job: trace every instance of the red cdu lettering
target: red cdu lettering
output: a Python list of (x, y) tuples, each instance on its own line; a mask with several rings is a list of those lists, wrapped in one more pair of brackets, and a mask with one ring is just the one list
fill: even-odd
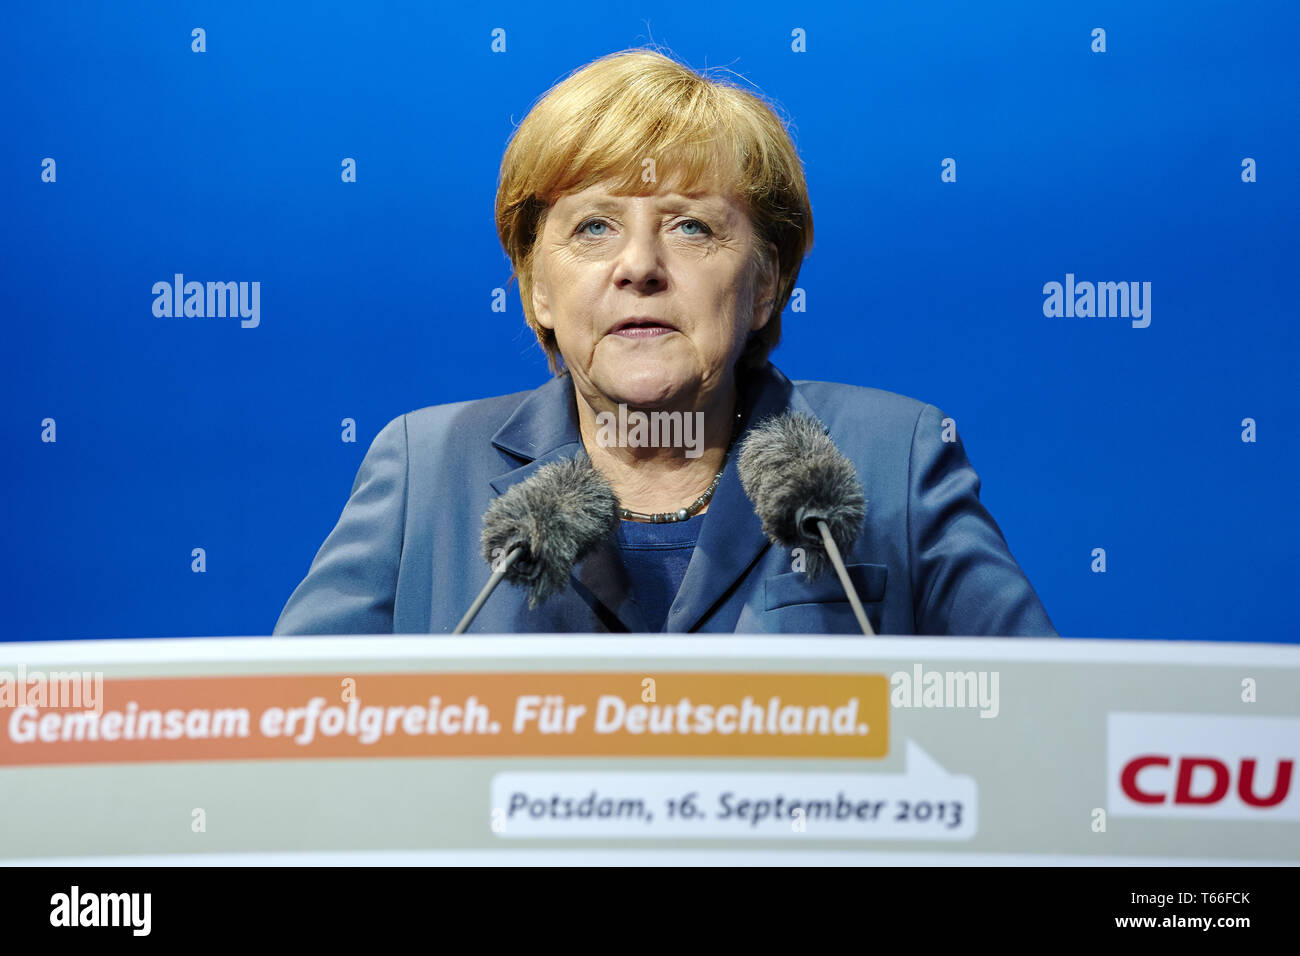
[(1289, 791), (1294, 761), (1290, 760), (1279, 760), (1272, 794), (1267, 797), (1257, 797), (1253, 791), (1254, 776), (1256, 767), (1256, 760), (1252, 758), (1243, 758), (1241, 765), (1241, 770), (1238, 781), (1238, 793), (1243, 802), (1253, 807), (1269, 807), (1278, 805), (1285, 799)]
[[(1215, 804), (1227, 794), (1230, 783), (1230, 773), (1228, 767), (1222, 762), (1213, 758), (1199, 757), (1183, 757), (1180, 761), (1176, 792), (1174, 799), (1174, 804)], [(1207, 767), (1213, 771), (1215, 779), (1212, 789), (1207, 794), (1193, 795), (1191, 791), (1191, 781), (1197, 767)]]
[(1148, 804), (1164, 803), (1166, 798), (1164, 794), (1152, 794), (1139, 789), (1137, 783), (1137, 774), (1148, 766), (1158, 766), (1169, 767), (1170, 761), (1169, 757), (1155, 756), (1144, 756), (1135, 758), (1126, 764), (1121, 774), (1121, 789), (1132, 801)]

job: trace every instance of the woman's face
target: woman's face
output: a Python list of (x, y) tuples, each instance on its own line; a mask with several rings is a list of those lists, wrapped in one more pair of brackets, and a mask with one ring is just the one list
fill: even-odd
[(536, 321), (556, 334), (559, 350), (580, 392), (596, 411), (621, 403), (636, 407), (704, 408), (731, 386), (734, 367), (749, 334), (766, 324), (775, 288), (775, 246), (769, 246), (771, 261), (767, 270), (756, 270), (751, 260), (755, 234), (744, 206), (713, 189), (685, 195), (664, 189), (652, 196), (613, 196), (600, 184), (556, 200), (548, 210), (534, 259), (533, 304)]

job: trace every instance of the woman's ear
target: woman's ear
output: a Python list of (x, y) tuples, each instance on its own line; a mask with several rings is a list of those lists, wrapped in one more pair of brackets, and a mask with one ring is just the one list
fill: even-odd
[(530, 278), (530, 293), (532, 308), (532, 314), (536, 322), (543, 328), (553, 332), (555, 327), (549, 304), (549, 292), (541, 255), (549, 211), (549, 204), (544, 204), (538, 216), (528, 263)]
[(545, 274), (535, 253), (531, 264), (530, 291), (533, 317), (540, 327), (554, 332), (554, 322), (549, 305), (549, 292), (545, 278)]
[(766, 254), (761, 258), (756, 279), (756, 289), (754, 301), (754, 312), (750, 330), (756, 332), (764, 327), (770, 319), (776, 296), (777, 283), (779, 278), (779, 251), (775, 243), (768, 242)]

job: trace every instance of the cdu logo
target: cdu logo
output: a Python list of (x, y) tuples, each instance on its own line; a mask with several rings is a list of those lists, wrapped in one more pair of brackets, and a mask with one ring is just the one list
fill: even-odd
[(1294, 770), (1300, 748), (1300, 718), (1165, 714), (1114, 713), (1108, 715), (1108, 796), (1111, 815), (1133, 817), (1204, 818), (1300, 821), (1300, 794), (1293, 785)]

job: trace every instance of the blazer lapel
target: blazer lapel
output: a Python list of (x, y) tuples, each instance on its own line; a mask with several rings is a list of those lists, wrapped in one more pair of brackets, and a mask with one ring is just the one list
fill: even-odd
[(745, 413), (742, 433), (728, 458), (722, 478), (706, 513), (700, 536), (678, 593), (670, 609), (666, 627), (668, 632), (690, 632), (751, 568), (770, 545), (757, 514), (740, 481), (737, 464), (740, 443), (751, 426), (791, 408), (811, 412), (785, 376), (770, 364), (749, 377), (745, 384)]
[[(576, 457), (583, 450), (571, 380), (567, 375), (553, 378), (528, 396), (492, 438), (492, 443), (503, 451), (525, 460), (525, 464), (492, 478), (489, 483), (498, 496), (517, 484), (531, 477), (546, 464)], [(623, 562), (615, 541), (610, 535), (575, 566), (569, 583), (599, 618), (615, 617), (629, 632), (644, 632), (648, 628), (635, 602)]]

